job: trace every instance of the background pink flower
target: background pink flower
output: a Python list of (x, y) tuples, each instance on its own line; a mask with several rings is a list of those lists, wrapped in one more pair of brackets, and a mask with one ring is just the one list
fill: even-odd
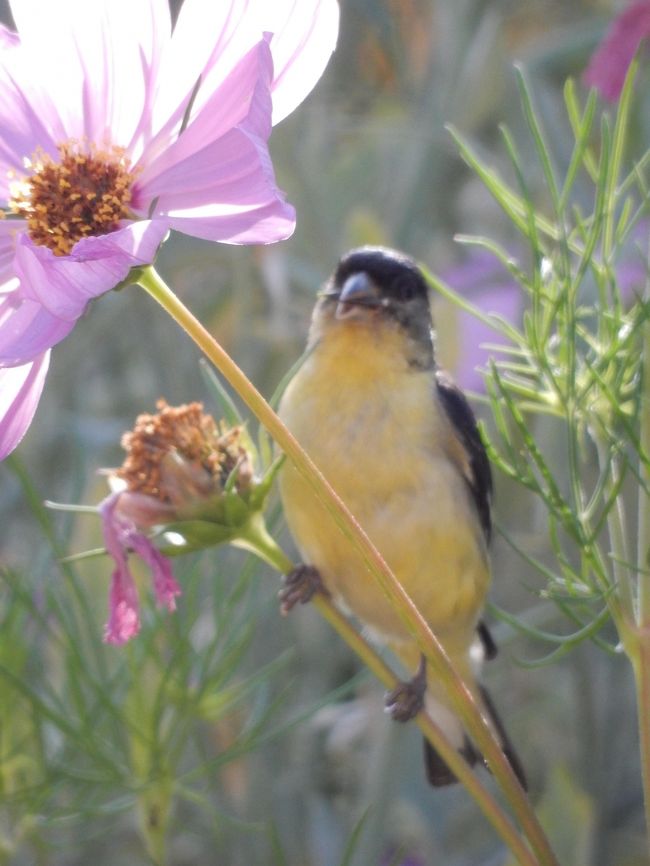
[[(335, 45), (339, 13), (335, 0), (222, 0), (185, 0), (173, 33), (167, 0), (59, 0), (13, 0), (12, 9), (18, 34), (0, 27), (0, 200), (9, 218), (0, 223), (0, 369), (32, 364), (71, 331), (91, 300), (125, 280), (133, 267), (150, 264), (170, 228), (207, 240), (241, 244), (275, 242), (291, 235), (296, 215), (277, 187), (267, 144), (272, 125), (296, 107), (317, 82)], [(33, 374), (31, 387), (17, 391), (8, 403), (15, 411), (0, 415), (0, 456), (14, 448), (30, 422), (43, 381)]]
[(604, 99), (614, 103), (620, 96), (628, 69), (640, 44), (650, 35), (650, 1), (642, 0), (632, 4), (614, 20), (601, 44), (593, 55), (584, 74), (584, 81), (588, 86), (596, 88)]

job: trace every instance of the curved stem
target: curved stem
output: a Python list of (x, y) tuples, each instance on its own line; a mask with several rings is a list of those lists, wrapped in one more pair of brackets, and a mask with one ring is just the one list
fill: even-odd
[(151, 266), (134, 273), (133, 279), (153, 297), (186, 332), (236, 391), (310, 485), (314, 494), (327, 510), (353, 547), (364, 559), (373, 576), (390, 600), (395, 610), (427, 659), (446, 692), (451, 704), (487, 761), (542, 866), (557, 866), (557, 861), (538, 821), (519, 782), (477, 707), (469, 690), (454, 669), (443, 648), (364, 531), (320, 471), (262, 396), (221, 346), (175, 295)]

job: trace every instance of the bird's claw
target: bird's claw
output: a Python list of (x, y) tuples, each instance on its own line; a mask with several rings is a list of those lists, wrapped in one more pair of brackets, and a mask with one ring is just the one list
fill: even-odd
[(287, 615), (296, 604), (307, 604), (317, 592), (327, 594), (318, 570), (314, 567), (309, 565), (300, 565), (283, 577), (283, 587), (279, 594), (281, 615)]
[(419, 668), (413, 679), (400, 682), (394, 689), (386, 693), (385, 700), (385, 708), (393, 720), (404, 723), (414, 718), (424, 707), (424, 697), (426, 689), (426, 665), (423, 658)]

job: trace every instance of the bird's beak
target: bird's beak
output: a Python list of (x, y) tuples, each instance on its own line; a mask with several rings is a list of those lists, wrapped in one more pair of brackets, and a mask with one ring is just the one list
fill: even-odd
[(359, 318), (367, 315), (367, 309), (375, 309), (382, 306), (377, 287), (366, 273), (360, 272), (349, 277), (344, 283), (339, 296), (335, 315), (337, 319)]

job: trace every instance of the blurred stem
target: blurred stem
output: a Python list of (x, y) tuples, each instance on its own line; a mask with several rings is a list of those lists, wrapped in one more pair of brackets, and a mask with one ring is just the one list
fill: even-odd
[[(523, 789), (474, 701), (470, 691), (455, 671), (443, 648), (362, 528), (316, 466), (247, 377), (206, 329), (181, 302), (150, 265), (132, 273), (132, 279), (151, 295), (186, 332), (216, 367), (267, 430), (311, 487), (315, 496), (328, 511), (353, 547), (364, 559), (373, 576), (390, 600), (394, 609), (427, 659), (441, 683), (453, 707), (488, 763), (531, 845), (541, 866), (557, 866), (557, 861)], [(455, 772), (458, 761), (465, 762), (455, 754), (447, 761)], [(334, 625), (329, 613), (326, 618)], [(529, 859), (521, 863), (536, 862)], [(446, 761), (447, 754), (441, 751)]]
[(646, 628), (637, 632), (637, 638), (635, 642), (635, 651), (629, 653), (634, 670), (636, 687), (640, 744), (641, 772), (643, 782), (647, 843), (650, 851), (650, 629)]
[[(622, 497), (619, 492), (607, 516), (607, 524), (610, 542), (612, 566), (616, 591), (608, 596), (607, 602), (621, 639), (624, 640), (627, 629), (634, 621), (634, 602), (630, 558), (628, 553), (625, 532), (626, 522)], [(603, 495), (607, 499), (620, 484), (620, 468), (614, 456), (611, 462), (611, 476), (604, 489)], [(610, 444), (599, 436), (594, 436), (601, 471), (606, 471)]]
[[(642, 629), (650, 629), (650, 499), (646, 492), (650, 484), (650, 468), (648, 464), (650, 457), (650, 320), (643, 323), (642, 364), (642, 388), (640, 412), (640, 446), (639, 475), (642, 482), (639, 486), (638, 519), (637, 576), (638, 595), (637, 600), (637, 625)], [(649, 301), (650, 287), (646, 287), (646, 305)]]
[(172, 786), (171, 777), (160, 755), (156, 754), (158, 744), (154, 735), (151, 717), (152, 703), (151, 699), (153, 671), (135, 665), (131, 656), (131, 667), (132, 683), (126, 703), (127, 713), (131, 723), (129, 729), (131, 763), (137, 795), (137, 809), (141, 834), (148, 854), (155, 866), (165, 866), (167, 861), (166, 850), (166, 838), (172, 801)]
[[(643, 323), (642, 338), (642, 387), (640, 411), (640, 428), (639, 471), (641, 482), (639, 486), (638, 519), (636, 632), (632, 653), (628, 650), (634, 669), (636, 686), (640, 743), (641, 770), (643, 782), (647, 841), (650, 850), (650, 501), (647, 493), (650, 477), (648, 461), (650, 453), (650, 320)], [(645, 302), (647, 305), (650, 292), (650, 282), (646, 281)]]

